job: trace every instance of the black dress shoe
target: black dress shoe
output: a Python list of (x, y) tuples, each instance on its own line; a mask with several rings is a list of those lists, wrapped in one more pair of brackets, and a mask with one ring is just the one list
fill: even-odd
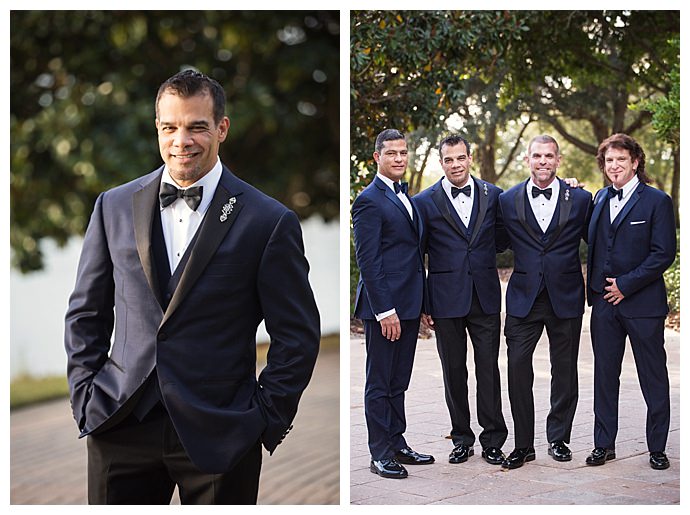
[(488, 463), (494, 465), (501, 465), (506, 458), (504, 454), (499, 447), (488, 447), (482, 451), (482, 458)]
[(407, 470), (399, 463), (394, 459), (385, 459), (381, 460), (372, 460), (370, 466), (370, 471), (384, 478), (390, 478), (399, 479), (406, 478), (408, 475)]
[(571, 451), (563, 441), (556, 441), (551, 443), (548, 450), (548, 454), (552, 456), (554, 460), (563, 462), (572, 460), (572, 455)]
[(513, 450), (508, 457), (504, 460), (502, 464), (502, 468), (511, 469), (515, 469), (523, 466), (527, 462), (535, 460), (536, 456), (535, 451), (533, 447), (529, 447), (527, 448), (521, 448)]
[(596, 447), (586, 459), (586, 464), (591, 466), (595, 466), (604, 465), (606, 461), (616, 458), (615, 450), (601, 447)]
[(434, 457), (430, 455), (420, 454), (408, 447), (406, 447), (396, 452), (395, 458), (399, 463), (411, 465), (422, 465), (431, 464), (435, 461)]
[(661, 470), (669, 468), (670, 464), (668, 458), (664, 452), (650, 452), (650, 456), (649, 461), (652, 468), (657, 470)]
[(469, 457), (474, 455), (474, 451), (472, 447), (462, 444), (457, 444), (454, 448), (449, 455), (449, 463), (455, 464), (462, 463), (467, 461)]

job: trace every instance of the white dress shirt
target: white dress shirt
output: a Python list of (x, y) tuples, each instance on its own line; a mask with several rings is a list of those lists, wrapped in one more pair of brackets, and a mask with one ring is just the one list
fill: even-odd
[[(179, 198), (166, 207), (161, 209), (161, 220), (164, 239), (169, 260), (171, 274), (173, 274), (200, 225), (213, 197), (222, 173), (222, 166), (219, 158), (215, 166), (205, 175), (191, 186), (203, 186), (202, 199), (196, 211), (192, 210), (183, 199)], [(167, 165), (163, 169), (162, 182), (172, 184), (179, 189), (179, 185), (171, 178)]]
[(622, 187), (623, 193), (622, 198), (619, 200), (617, 196), (610, 198), (609, 201), (610, 221), (612, 224), (614, 220), (623, 208), (630, 198), (632, 193), (636, 188), (639, 183), (639, 179), (636, 173), (627, 184)]
[(532, 188), (537, 187), (531, 177), (527, 184), (527, 194), (530, 205), (540, 227), (545, 234), (554, 215), (557, 204), (560, 188), (560, 183), (556, 177), (546, 188), (538, 188), (543, 189), (551, 188), (552, 192), (551, 198), (547, 199), (544, 195), (538, 195), (535, 199), (532, 195)]
[(441, 183), (444, 190), (465, 227), (469, 227), (475, 193), (475, 188), (474, 181), (470, 175), (466, 184), (470, 186), (470, 197), (460, 192), (454, 199), (452, 195), (451, 189), (454, 185), (444, 176)]

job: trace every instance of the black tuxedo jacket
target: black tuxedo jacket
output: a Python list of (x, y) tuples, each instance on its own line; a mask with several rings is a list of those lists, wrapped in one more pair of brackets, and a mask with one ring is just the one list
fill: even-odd
[(506, 312), (512, 316), (522, 318), (528, 315), (540, 290), (542, 281), (548, 292), (554, 312), (558, 318), (575, 318), (584, 314), (584, 282), (579, 255), (579, 244), (581, 239), (587, 240), (587, 231), (592, 209), (592, 194), (579, 188), (572, 188), (560, 180), (560, 191), (557, 208), (551, 224), (544, 234), (537, 226), (533, 228), (527, 219), (532, 210), (526, 192), (527, 180), (502, 193), (499, 198), (504, 224), (509, 235), (514, 255), (514, 270), (510, 278), (506, 295)]
[(593, 262), (597, 231), (611, 232), (610, 250), (602, 249), (601, 255), (609, 261), (608, 268), (625, 297), (618, 306), (619, 313), (628, 318), (647, 317), (664, 317), (668, 312), (668, 302), (663, 273), (674, 262), (676, 250), (675, 220), (671, 198), (665, 193), (641, 182), (611, 225), (608, 220), (602, 220), (602, 216), (609, 216), (604, 207), (609, 200), (606, 187), (595, 195), (595, 204), (589, 229), (588, 270), (592, 271), (588, 276), (588, 301), (591, 306), (593, 294), (590, 278), (605, 264)]
[[(152, 230), (163, 167), (152, 173), (99, 195), (84, 240), (76, 282), (66, 317), (65, 345), (68, 357), (68, 375), (73, 413), (83, 437), (107, 425), (136, 394), (155, 368), (163, 402), (189, 458), (204, 472), (219, 473), (230, 469), (259, 438), (271, 453), (286, 435), (296, 412), (299, 399), (310, 379), (318, 352), (320, 319), (308, 280), (308, 264), (304, 255), (300, 223), (292, 211), (236, 177), (225, 167), (178, 285), (168, 304), (161, 296), (152, 248)], [(263, 319), (271, 339), (265, 370), (256, 378), (256, 329)]]
[(418, 212), (412, 203), (414, 219), (410, 218), (409, 214), (403, 203), (383, 181), (377, 177), (358, 195), (353, 204), (352, 211), (353, 229), (357, 262), (360, 272), (355, 303), (355, 316), (361, 320), (374, 319), (376, 315), (394, 308), (400, 320), (419, 319), (422, 307), (424, 282), (423, 263), (420, 245), (424, 229)]
[(433, 317), (440, 318), (466, 317), (470, 311), (472, 302), (472, 289), (474, 285), (483, 310), (486, 314), (498, 314), (501, 309), (501, 289), (496, 266), (496, 252), (506, 250), (507, 238), (498, 208), (498, 199), (501, 189), (489, 183), (472, 177), (475, 187), (475, 201), (478, 205), (472, 229), (470, 234), (457, 216), (444, 191), (441, 180), (414, 197), (413, 201), (421, 215), (426, 230), (423, 245), (424, 252), (428, 255), (428, 272), (424, 311)]

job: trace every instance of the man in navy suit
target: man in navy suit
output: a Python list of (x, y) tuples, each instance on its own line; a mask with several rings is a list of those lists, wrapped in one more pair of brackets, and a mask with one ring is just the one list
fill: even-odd
[(446, 400), (452, 424), (451, 435), (454, 447), (449, 457), (449, 463), (463, 463), (474, 454), (475, 435), (470, 426), (470, 412), (468, 399), (467, 340), (468, 332), (473, 344), (477, 387), (477, 418), (483, 429), (479, 437), (482, 448), (482, 456), (489, 464), (500, 465), (505, 458), (501, 448), (507, 437), (507, 429), (502, 412), (499, 364), (501, 289), (496, 266), (497, 241), (500, 252), (506, 248), (506, 236), (498, 209), (498, 199), (502, 189), (470, 176), (472, 161), (469, 142), (460, 136), (452, 135), (442, 140), (439, 146), (440, 162), (445, 174), (442, 180), (412, 198), (425, 226), (424, 251), (428, 258), (427, 291), (423, 317), (429, 326), (435, 329), (438, 351), (442, 366)]
[(587, 284), (588, 302), (592, 305), (591, 334), (595, 362), (594, 383), (594, 449), (585, 462), (589, 465), (602, 465), (608, 460), (615, 458), (615, 443), (618, 427), (619, 381), (627, 336), (630, 340), (641, 388), (647, 407), (646, 434), (650, 466), (656, 470), (670, 467), (665, 451), (670, 422), (670, 394), (664, 342), (664, 328), (668, 305), (663, 273), (674, 261), (676, 250), (675, 224), (672, 201), (668, 195), (648, 185), (650, 181), (645, 172), (645, 153), (633, 138), (624, 134), (614, 134), (599, 145), (597, 156), (598, 166), (612, 185), (597, 192), (589, 233), (588, 272)]
[[(300, 397), (311, 377), (319, 346), (319, 317), (309, 282), (299, 222), (294, 213), (233, 175), (218, 159), (218, 148), (228, 134), (229, 121), (225, 114), (225, 92), (215, 80), (188, 69), (162, 83), (156, 101), (156, 128), (164, 166), (140, 178), (99, 195), (85, 237), (75, 286), (66, 316), (65, 341), (72, 409), (82, 437), (88, 435), (88, 503), (129, 504), (169, 503), (176, 485), (183, 504), (256, 504), (263, 446), (272, 453), (290, 429)], [(266, 367), (256, 379), (256, 329), (263, 318), (271, 338)]]
[(423, 225), (419, 215), (407, 195), (407, 184), (400, 182), (406, 170), (408, 155), (406, 142), (402, 133), (394, 129), (386, 129), (378, 135), (373, 156), (377, 164), (377, 176), (357, 197), (352, 205), (352, 216), (357, 263), (361, 273), (355, 303), (355, 316), (364, 321), (366, 348), (365, 414), (368, 432), (368, 443), (371, 456), (370, 471), (386, 478), (405, 478), (408, 474), (403, 464), (415, 465), (430, 464), (435, 460), (432, 456), (418, 453), (409, 447), (404, 436), (406, 425), (404, 398), (410, 381), (419, 328), (424, 286), (424, 270), (420, 245), (423, 235)]
[(508, 354), (508, 387), (515, 432), (515, 448), (501, 465), (507, 469), (517, 468), (535, 459), (534, 439), (533, 354), (544, 329), (548, 333), (551, 367), (551, 408), (547, 418), (548, 453), (557, 461), (570, 461), (573, 455), (568, 447), (578, 396), (578, 382), (577, 365), (582, 316), (584, 312), (584, 283), (579, 256), (580, 239), (585, 238), (591, 209), (591, 194), (581, 189), (571, 187), (555, 176), (561, 161), (558, 143), (550, 136), (540, 135), (530, 142), (525, 159), (532, 177), (500, 195), (499, 200), (505, 226), (509, 234), (515, 262), (506, 295), (506, 318), (504, 326)]

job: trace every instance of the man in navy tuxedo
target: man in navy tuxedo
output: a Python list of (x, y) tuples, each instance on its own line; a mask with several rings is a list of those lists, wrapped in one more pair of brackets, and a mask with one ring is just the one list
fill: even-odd
[(498, 207), (500, 188), (469, 175), (472, 162), (469, 142), (460, 136), (452, 135), (442, 140), (439, 146), (440, 162), (445, 174), (441, 180), (413, 198), (425, 227), (423, 248), (428, 260), (427, 285), (423, 318), (435, 330), (439, 355), (442, 366), (446, 400), (451, 420), (451, 435), (454, 447), (449, 457), (449, 463), (463, 463), (474, 454), (475, 435), (470, 426), (470, 412), (468, 398), (467, 333), (472, 340), (477, 386), (477, 418), (483, 429), (479, 437), (482, 448), (482, 456), (489, 464), (500, 465), (505, 458), (501, 448), (507, 437), (507, 429), (502, 412), (499, 364), (501, 289), (496, 266), (496, 252), (506, 249), (506, 237)]
[(504, 222), (514, 253), (514, 269), (507, 288), (504, 331), (507, 346), (509, 395), (514, 424), (515, 448), (501, 465), (507, 469), (517, 468), (535, 459), (534, 438), (533, 353), (545, 327), (548, 335), (551, 366), (551, 408), (547, 418), (548, 453), (557, 461), (569, 461), (573, 456), (568, 446), (578, 398), (578, 380), (577, 365), (582, 316), (584, 312), (584, 283), (579, 256), (579, 241), (587, 236), (587, 227), (591, 210), (591, 194), (579, 188), (571, 187), (555, 176), (561, 161), (558, 143), (550, 136), (540, 135), (530, 142), (525, 160), (530, 169), (531, 177), (500, 195), (499, 200)]
[(417, 211), (407, 195), (407, 184), (400, 182), (406, 170), (408, 155), (406, 142), (402, 133), (394, 129), (386, 129), (378, 135), (373, 156), (377, 164), (377, 176), (357, 197), (352, 205), (352, 218), (357, 262), (360, 272), (355, 303), (355, 316), (364, 321), (366, 348), (365, 416), (368, 430), (368, 443), (371, 456), (370, 471), (386, 478), (405, 478), (408, 474), (403, 464), (415, 465), (430, 464), (435, 460), (432, 456), (418, 453), (409, 447), (404, 436), (406, 425), (404, 398), (410, 381), (419, 328), (424, 286), (424, 270), (420, 245), (423, 235), (423, 224)]
[[(169, 503), (176, 485), (183, 504), (256, 504), (263, 446), (272, 453), (291, 428), (300, 397), (311, 377), (319, 346), (319, 316), (308, 280), (308, 264), (304, 255), (300, 225), (294, 213), (233, 175), (218, 159), (218, 148), (228, 135), (229, 121), (225, 114), (225, 92), (215, 80), (188, 69), (162, 83), (156, 99), (156, 128), (164, 166), (136, 180), (102, 193), (98, 198), (85, 236), (75, 287), (66, 316), (65, 340), (72, 410), (82, 436), (88, 436), (88, 503), (129, 504)], [(256, 379), (256, 329), (263, 319), (271, 338), (266, 367)]]
[(646, 434), (650, 466), (656, 470), (670, 467), (665, 451), (670, 422), (670, 397), (664, 338), (665, 319), (668, 312), (667, 294), (662, 273), (674, 262), (676, 250), (675, 224), (672, 201), (668, 195), (650, 186), (645, 170), (645, 152), (633, 138), (624, 134), (614, 134), (599, 145), (597, 156), (598, 166), (612, 185), (597, 192), (589, 232), (588, 273), (587, 283), (588, 301), (592, 307), (591, 334), (595, 363), (594, 382), (594, 449), (585, 462), (589, 465), (602, 465), (608, 460), (615, 458), (615, 443), (618, 427), (619, 381), (627, 336), (630, 340), (641, 388), (647, 407)]

